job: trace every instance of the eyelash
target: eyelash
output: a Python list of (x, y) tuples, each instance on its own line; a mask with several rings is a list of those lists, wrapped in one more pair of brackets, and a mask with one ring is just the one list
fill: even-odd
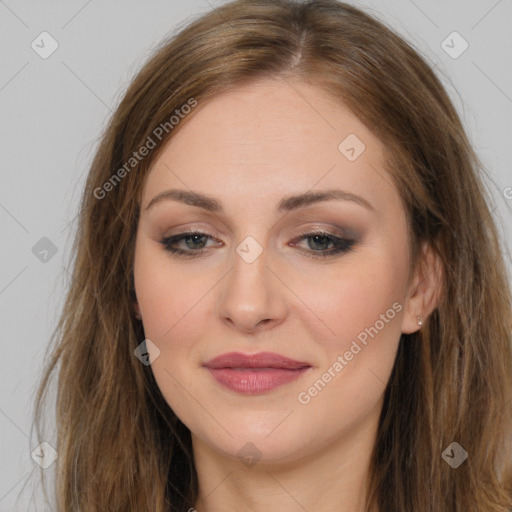
[[(323, 259), (337, 255), (347, 253), (354, 250), (353, 247), (356, 242), (354, 239), (341, 238), (329, 233), (322, 231), (317, 231), (309, 232), (301, 231), (301, 236), (298, 241), (317, 236), (322, 238), (326, 238), (328, 242), (334, 243), (334, 248), (329, 251), (310, 251), (309, 256), (313, 258)], [(178, 256), (183, 256), (189, 258), (195, 258), (203, 254), (208, 249), (200, 249), (196, 251), (186, 251), (172, 246), (182, 240), (190, 238), (197, 235), (213, 238), (212, 234), (205, 232), (191, 231), (164, 238), (160, 242), (167, 251)]]

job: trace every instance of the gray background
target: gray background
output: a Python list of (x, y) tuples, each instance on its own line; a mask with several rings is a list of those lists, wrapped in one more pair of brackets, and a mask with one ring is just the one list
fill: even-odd
[[(0, 379), (0, 512), (29, 509), (26, 501), (32, 487), (20, 492), (35, 465), (30, 453), (37, 448), (36, 437), (30, 437), (34, 396), (50, 334), (55, 325), (69, 279), (67, 266), (80, 193), (102, 129), (134, 74), (145, 60), (153, 46), (188, 20), (223, 3), (208, 0), (150, 1), (120, 1), (76, 0), (43, 2), (0, 0), (0, 131), (1, 153), (0, 225), (2, 232), (2, 264), (0, 268), (0, 306), (3, 334)], [(393, 27), (426, 56), (445, 85), (459, 112), (477, 151), (492, 176), (493, 213), (503, 235), (509, 272), (512, 266), (510, 260), (512, 188), (511, 157), (512, 135), (512, 0), (363, 0), (352, 4), (362, 7)], [(457, 58), (451, 58), (441, 44), (454, 31), (458, 31), (470, 46)], [(44, 60), (31, 46), (33, 41), (42, 46), (40, 34), (47, 31), (58, 43), (57, 51)], [(50, 239), (58, 251), (42, 262), (35, 249), (43, 237)], [(454, 52), (460, 48), (461, 41), (447, 39)], [(38, 497), (37, 510), (47, 510)], [(15, 508), (16, 496), (21, 495)], [(46, 38), (45, 49), (50, 47)]]

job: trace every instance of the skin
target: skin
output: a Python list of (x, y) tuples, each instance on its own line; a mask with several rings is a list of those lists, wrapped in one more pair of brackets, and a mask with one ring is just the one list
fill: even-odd
[[(142, 197), (142, 211), (136, 238), (134, 276), (137, 299), (134, 310), (142, 318), (145, 334), (161, 351), (150, 367), (169, 406), (191, 431), (200, 491), (195, 507), (199, 512), (315, 510), (345, 512), (363, 511), (364, 485), (383, 401), (401, 334), (418, 331), (417, 316), (424, 320), (437, 304), (440, 278), (438, 260), (428, 246), (422, 251), (422, 266), (410, 277), (407, 272), (410, 257), (405, 214), (398, 191), (383, 166), (384, 146), (346, 107), (330, 99), (321, 89), (309, 84), (265, 81), (244, 86), (199, 105), (171, 139), (149, 172)], [(214, 357), (233, 350), (251, 354), (269, 350), (313, 366), (297, 380), (261, 394), (245, 395), (229, 390), (218, 383), (201, 364)], [(306, 405), (297, 400), (299, 393), (306, 391), (349, 349), (359, 333), (374, 325), (396, 302), (402, 307), (367, 343)], [(276, 212), (276, 205), (286, 195), (337, 188), (362, 196), (374, 206), (374, 212), (352, 201), (328, 200), (287, 212)], [(151, 199), (164, 190), (177, 188), (211, 195), (225, 206), (222, 214), (166, 199), (146, 209)], [(334, 246), (327, 241), (299, 237), (318, 228), (332, 234), (354, 233), (358, 236), (352, 251), (321, 259), (311, 257)], [(191, 253), (205, 247), (206, 252), (195, 258), (172, 255), (160, 244), (162, 238), (188, 231), (210, 232), (214, 238), (183, 240), (174, 245)], [(355, 161), (349, 161), (337, 148), (348, 134), (355, 134), (367, 147)], [(263, 252), (250, 264), (235, 251), (249, 235), (259, 243)], [(258, 460), (250, 468), (237, 454), (248, 442), (255, 446), (246, 449)]]

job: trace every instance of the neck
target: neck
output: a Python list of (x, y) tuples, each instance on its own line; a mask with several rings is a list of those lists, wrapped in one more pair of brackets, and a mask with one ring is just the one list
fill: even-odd
[(195, 464), (199, 482), (199, 493), (194, 508), (198, 512), (232, 512), (240, 510), (255, 512), (266, 512), (270, 510), (289, 512), (321, 510), (325, 512), (365, 512), (366, 481), (377, 430), (376, 418), (368, 416), (363, 424), (359, 424), (341, 438), (336, 439), (310, 454), (303, 450), (303, 456), (296, 454), (293, 459), (285, 463), (263, 457), (249, 468), (236, 457), (220, 453), (192, 433)]

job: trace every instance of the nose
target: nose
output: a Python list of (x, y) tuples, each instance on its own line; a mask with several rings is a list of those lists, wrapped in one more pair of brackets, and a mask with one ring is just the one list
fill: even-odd
[(286, 288), (278, 276), (278, 272), (273, 268), (265, 249), (253, 262), (248, 262), (236, 252), (233, 253), (233, 262), (232, 267), (223, 281), (218, 306), (218, 313), (223, 322), (228, 324), (232, 327), (247, 333), (253, 333), (273, 328), (284, 321), (287, 311), (285, 292)]

